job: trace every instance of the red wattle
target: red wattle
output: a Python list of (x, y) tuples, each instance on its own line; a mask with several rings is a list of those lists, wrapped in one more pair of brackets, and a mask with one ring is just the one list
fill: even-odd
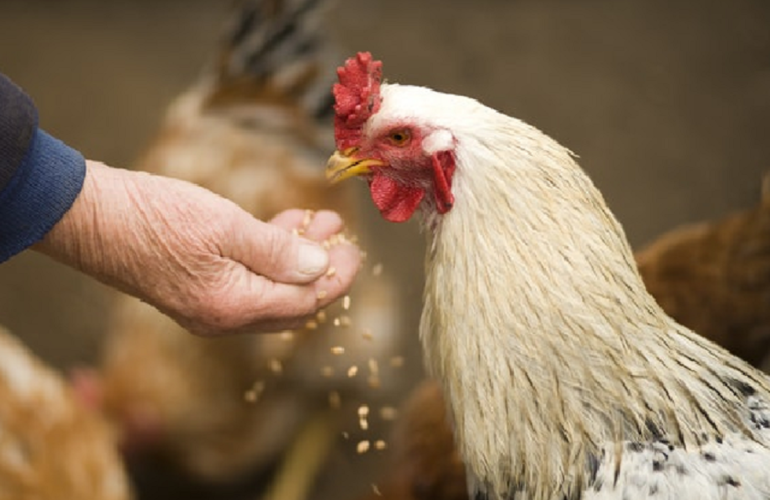
[(406, 187), (387, 177), (379, 173), (375, 173), (369, 182), (372, 199), (384, 218), (391, 222), (405, 222), (412, 216), (417, 209), (425, 193), (424, 189), (411, 187)]
[(451, 184), (456, 165), (452, 153), (447, 151), (443, 151), (434, 154), (431, 158), (434, 176), (434, 184), (435, 188), (434, 193), (437, 209), (440, 214), (444, 214), (451, 210), (454, 203), (454, 197), (451, 191)]

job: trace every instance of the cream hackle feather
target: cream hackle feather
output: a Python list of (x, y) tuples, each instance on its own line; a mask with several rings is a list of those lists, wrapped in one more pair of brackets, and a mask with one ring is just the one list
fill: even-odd
[(371, 138), (394, 124), (410, 123), (425, 130), (427, 149), (452, 148), (457, 167), (452, 187), (456, 205), (445, 216), (435, 213), (427, 196), (422, 207), (429, 240), (426, 262), (427, 279), (420, 332), (428, 370), (440, 381), (448, 401), (460, 451), (467, 465), (471, 491), (496, 499), (556, 500), (582, 498), (770, 499), (770, 431), (766, 427), (770, 384), (763, 374), (669, 318), (645, 290), (623, 231), (598, 191), (567, 150), (535, 128), (466, 98), (434, 92), (425, 88), (383, 84), (382, 107), (364, 127)]

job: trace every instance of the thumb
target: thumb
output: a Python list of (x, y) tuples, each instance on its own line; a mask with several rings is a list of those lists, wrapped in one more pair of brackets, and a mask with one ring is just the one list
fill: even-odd
[(254, 272), (276, 282), (291, 284), (300, 284), (312, 282), (324, 274), (329, 266), (329, 254), (321, 245), (299, 236), (279, 226), (259, 221), (249, 215), (237, 229), (231, 254), (227, 256), (239, 262)]

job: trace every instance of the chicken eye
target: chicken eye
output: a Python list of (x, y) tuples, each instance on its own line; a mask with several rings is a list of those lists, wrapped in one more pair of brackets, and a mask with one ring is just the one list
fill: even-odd
[(404, 146), (410, 142), (411, 136), (410, 132), (406, 129), (393, 131), (389, 134), (389, 141), (394, 145), (399, 147)]

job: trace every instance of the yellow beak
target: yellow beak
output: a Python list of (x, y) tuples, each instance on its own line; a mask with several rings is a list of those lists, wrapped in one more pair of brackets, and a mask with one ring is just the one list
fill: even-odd
[(364, 175), (370, 173), (372, 167), (385, 165), (385, 163), (379, 160), (368, 158), (361, 159), (354, 156), (354, 152), (358, 151), (354, 148), (341, 152), (336, 150), (328, 160), (326, 168), (326, 178), (332, 183), (336, 183), (354, 176)]

